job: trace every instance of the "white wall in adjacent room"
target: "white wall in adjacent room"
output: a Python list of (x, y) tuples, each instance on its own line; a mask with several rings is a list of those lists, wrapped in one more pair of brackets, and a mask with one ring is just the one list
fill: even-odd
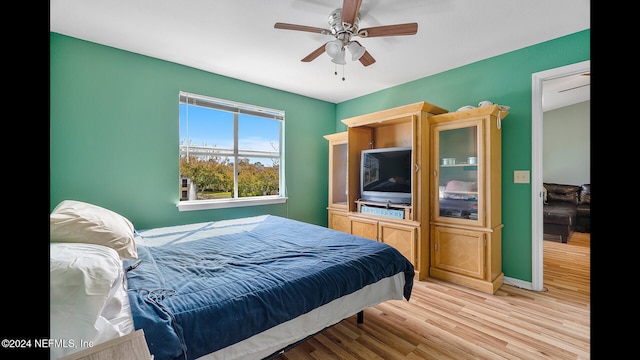
[(544, 112), (543, 127), (543, 182), (578, 185), (590, 183), (590, 100), (580, 103)]

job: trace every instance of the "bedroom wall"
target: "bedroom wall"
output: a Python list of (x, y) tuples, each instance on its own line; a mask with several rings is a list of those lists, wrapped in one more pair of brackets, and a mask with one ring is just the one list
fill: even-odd
[[(327, 226), (328, 147), (323, 135), (333, 133), (335, 128), (335, 104), (330, 103), (225, 77), (184, 66), (88, 42), (50, 32), (50, 211), (63, 199), (87, 201), (113, 210), (127, 217), (139, 229), (269, 213)], [(285, 110), (285, 159), (288, 201), (284, 204), (218, 210), (179, 212), (176, 206), (179, 200), (178, 133), (178, 94), (179, 90), (277, 109)]]
[(425, 100), (453, 112), (464, 105), (477, 105), (480, 101), (489, 100), (502, 105), (510, 106), (510, 113), (503, 123), (502, 215), (503, 221), (503, 270), (506, 277), (528, 281), (532, 279), (532, 265), (531, 184), (513, 184), (513, 170), (531, 170), (532, 146), (532, 74), (538, 72), (590, 59), (590, 29), (576, 33), (430, 76), (338, 104), (335, 131), (342, 131), (346, 129), (341, 119)]
[[(513, 184), (513, 171), (531, 169), (531, 77), (533, 73), (590, 59), (590, 29), (581, 32), (464, 66), (338, 104), (333, 104), (232, 79), (171, 63), (51, 33), (50, 42), (50, 210), (62, 199), (74, 199), (92, 202), (121, 213), (131, 219), (138, 229), (240, 216), (272, 213), (326, 226), (328, 147), (323, 135), (347, 129), (340, 119), (420, 101), (427, 101), (450, 110), (488, 100), (511, 107), (510, 115), (503, 123), (503, 269), (506, 277), (531, 281), (531, 184)], [(282, 205), (179, 213), (175, 205), (178, 199), (177, 180), (178, 175), (177, 144), (178, 90), (191, 92), (279, 109), (286, 110), (286, 160), (289, 201)]]

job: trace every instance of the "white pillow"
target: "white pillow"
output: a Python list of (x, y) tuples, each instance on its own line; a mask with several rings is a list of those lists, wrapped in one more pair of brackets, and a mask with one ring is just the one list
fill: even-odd
[(122, 262), (114, 249), (102, 245), (79, 243), (50, 243), (50, 338), (72, 341), (74, 346), (63, 347), (54, 347), (50, 349), (51, 358), (56, 359), (65, 355), (132, 332), (134, 329), (130, 306), (124, 283), (124, 273)]
[(65, 200), (56, 206), (50, 215), (50, 242), (92, 243), (106, 246), (116, 250), (121, 259), (137, 259), (137, 251), (134, 239), (134, 228), (132, 223), (127, 219), (119, 214), (96, 205), (74, 200)]

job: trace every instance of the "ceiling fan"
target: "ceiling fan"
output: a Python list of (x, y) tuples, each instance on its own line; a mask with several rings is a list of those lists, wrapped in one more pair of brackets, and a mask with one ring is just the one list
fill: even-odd
[(334, 63), (342, 65), (346, 64), (345, 58), (346, 48), (351, 53), (351, 57), (353, 61), (359, 60), (364, 66), (368, 66), (372, 64), (376, 61), (366, 49), (357, 41), (352, 38), (356, 36), (363, 38), (408, 35), (413, 35), (417, 33), (418, 24), (414, 22), (401, 24), (371, 27), (359, 29), (360, 17), (359, 11), (363, 0), (343, 0), (343, 7), (335, 10), (329, 15), (328, 21), (331, 29), (326, 29), (309, 26), (277, 22), (274, 26), (276, 29), (280, 29), (302, 31), (334, 36), (335, 40), (329, 41), (312, 52), (301, 60), (303, 62), (310, 62), (326, 51)]
[[(558, 91), (559, 93), (573, 90), (583, 87), (588, 86), (590, 86), (590, 82), (586, 82), (586, 83), (581, 84), (568, 88), (561, 90)], [(590, 72), (589, 72), (587, 73), (580, 74), (580, 76), (590, 77)]]

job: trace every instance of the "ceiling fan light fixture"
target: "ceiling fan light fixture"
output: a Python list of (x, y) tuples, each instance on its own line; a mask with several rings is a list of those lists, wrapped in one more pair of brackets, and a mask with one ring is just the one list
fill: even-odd
[(362, 46), (358, 43), (354, 41), (349, 43), (347, 47), (352, 55), (352, 61), (356, 61), (360, 59), (364, 54), (366, 50), (366, 48)]
[(339, 54), (335, 57), (333, 57), (331, 61), (336, 64), (340, 65), (344, 65), (346, 64), (345, 55), (345, 51), (342, 49)]
[(331, 41), (327, 42), (325, 46), (325, 50), (330, 57), (335, 60), (336, 59), (341, 56), (341, 53), (343, 53), (343, 48), (342, 50), (343, 45), (341, 41), (336, 39), (336, 40)]

